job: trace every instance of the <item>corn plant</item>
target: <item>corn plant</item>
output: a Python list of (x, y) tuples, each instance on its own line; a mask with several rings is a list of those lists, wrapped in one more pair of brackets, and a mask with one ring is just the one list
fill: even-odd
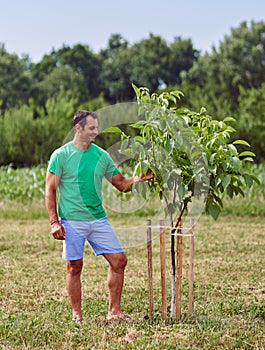
[(0, 200), (8, 200), (23, 201), (28, 200), (39, 199), (44, 197), (45, 180), (46, 169), (43, 165), (29, 168), (24, 168), (14, 169), (11, 165), (0, 167)]

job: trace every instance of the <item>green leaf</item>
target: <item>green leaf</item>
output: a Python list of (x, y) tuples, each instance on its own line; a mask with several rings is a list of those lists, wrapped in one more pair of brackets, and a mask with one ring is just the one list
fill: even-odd
[(167, 207), (168, 212), (169, 214), (173, 214), (174, 212), (174, 207), (172, 203), (169, 203)]
[(226, 175), (225, 175), (222, 181), (222, 185), (224, 189), (225, 190), (231, 182), (231, 176), (232, 175), (228, 174)]
[(210, 164), (214, 164), (216, 155), (218, 154), (214, 152), (213, 154), (212, 152), (209, 162)]
[(173, 101), (176, 105), (177, 100), (176, 100), (175, 96), (168, 94), (167, 97), (167, 99)]
[(233, 193), (234, 195), (233, 190), (233, 189), (231, 185), (228, 185), (227, 189), (227, 193), (230, 198), (233, 198)]
[(221, 211), (221, 209), (216, 205), (212, 204), (208, 207), (208, 211), (211, 216), (212, 216), (216, 221)]
[(239, 158), (234, 156), (233, 156), (231, 160), (230, 164), (232, 167), (234, 172), (238, 172), (241, 168), (242, 164), (241, 166), (241, 162)]
[(137, 122), (129, 125), (132, 126), (130, 127), (137, 128), (141, 129), (144, 124), (145, 126), (146, 122), (145, 120), (140, 120)]
[(134, 90), (137, 97), (139, 97), (141, 93), (140, 94), (140, 89), (133, 83), (132, 82), (132, 86)]
[(232, 117), (227, 117), (223, 119), (223, 122), (226, 122), (224, 123), (229, 122), (237, 122), (235, 121), (237, 120)]
[(171, 91), (170, 94), (178, 98), (179, 99), (184, 96), (184, 93), (182, 91), (178, 90), (173, 90), (175, 91)]
[(227, 131), (225, 132), (231, 133), (236, 132), (236, 129), (235, 129), (230, 126), (228, 126), (225, 130)]
[(248, 147), (250, 147), (250, 145), (247, 141), (243, 140), (237, 140), (233, 142), (233, 144), (238, 145), (244, 145)]
[(223, 174), (221, 173), (222, 174), (218, 174), (215, 178), (215, 186), (217, 186), (218, 187), (221, 183), (223, 179)]
[(254, 175), (251, 175), (251, 177), (253, 180), (254, 181), (259, 185), (261, 185), (261, 181)]
[(146, 144), (146, 139), (141, 136), (137, 135), (134, 137), (134, 140), (138, 141), (144, 144), (145, 142)]
[(206, 112), (206, 108), (205, 107), (201, 107), (200, 112), (199, 111), (200, 115), (205, 113)]
[(114, 133), (121, 134), (123, 133), (121, 129), (118, 127), (111, 127), (106, 129), (101, 133)]
[(129, 140), (127, 139), (125, 139), (121, 141), (120, 151), (121, 153), (125, 151), (127, 149), (129, 142)]
[(249, 188), (253, 185), (253, 181), (252, 177), (248, 174), (244, 174), (244, 178), (246, 183)]
[(228, 148), (230, 149), (232, 155), (237, 155), (237, 148), (232, 144), (228, 144)]
[(250, 162), (254, 162), (253, 158), (249, 157), (247, 157), (243, 159), (244, 162), (249, 161)]
[(245, 194), (242, 189), (238, 186), (234, 186), (234, 193), (235, 191), (236, 195), (241, 194), (242, 197), (246, 196), (245, 195)]
[(166, 140), (164, 147), (167, 153), (170, 154), (172, 153), (172, 144), (171, 140), (167, 139), (169, 140)]
[(248, 151), (244, 151), (240, 153), (239, 156), (240, 157), (246, 157), (244, 156), (248, 157), (246, 156), (255, 157), (255, 154), (252, 152)]

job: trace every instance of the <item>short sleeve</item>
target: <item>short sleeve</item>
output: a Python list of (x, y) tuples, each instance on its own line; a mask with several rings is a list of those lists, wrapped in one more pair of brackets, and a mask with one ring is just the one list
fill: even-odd
[(50, 158), (48, 166), (48, 171), (49, 171), (60, 177), (62, 176), (63, 170), (62, 164), (63, 164), (62, 156), (58, 151), (54, 151), (56, 152), (53, 152)]
[(107, 153), (106, 152), (106, 157), (107, 165), (105, 175), (108, 178), (110, 178), (114, 176), (120, 172), (120, 171), (117, 167), (110, 155)]

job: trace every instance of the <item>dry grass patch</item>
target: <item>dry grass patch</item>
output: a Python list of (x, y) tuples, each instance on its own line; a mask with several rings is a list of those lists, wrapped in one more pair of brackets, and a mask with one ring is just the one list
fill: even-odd
[[(71, 314), (65, 287), (65, 265), (61, 258), (61, 243), (51, 238), (47, 219), (26, 220), (0, 219), (0, 270), (1, 274), (0, 295), (0, 349), (171, 349), (264, 349), (265, 291), (264, 280), (264, 240), (265, 218), (240, 218), (232, 217), (221, 217), (216, 223), (208, 217), (202, 217), (195, 229), (195, 274), (194, 311), (192, 319), (187, 318), (187, 278), (188, 240), (184, 239), (183, 303), (182, 318), (177, 322), (164, 323), (161, 316), (160, 270), (159, 265), (159, 240), (157, 235), (153, 242), (155, 315), (152, 321), (149, 317), (147, 282), (147, 261), (145, 244), (126, 249), (129, 260), (126, 273), (123, 301), (123, 309), (133, 317), (133, 322), (129, 324), (106, 324), (105, 319), (108, 304), (106, 283), (107, 265), (102, 257), (95, 257), (87, 245), (82, 278), (83, 284), (83, 306), (86, 322), (81, 329), (70, 323)], [(170, 303), (170, 279), (169, 232), (167, 238), (167, 277), (168, 307)], [(145, 221), (136, 217), (134, 222)]]

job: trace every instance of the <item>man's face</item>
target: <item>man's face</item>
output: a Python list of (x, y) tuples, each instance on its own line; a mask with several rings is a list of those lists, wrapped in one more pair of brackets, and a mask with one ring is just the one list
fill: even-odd
[(92, 117), (93, 116), (87, 116), (86, 119), (86, 123), (83, 130), (80, 127), (81, 131), (81, 136), (84, 140), (85, 141), (89, 143), (94, 142), (95, 142), (95, 139), (98, 134), (98, 121), (97, 119)]

